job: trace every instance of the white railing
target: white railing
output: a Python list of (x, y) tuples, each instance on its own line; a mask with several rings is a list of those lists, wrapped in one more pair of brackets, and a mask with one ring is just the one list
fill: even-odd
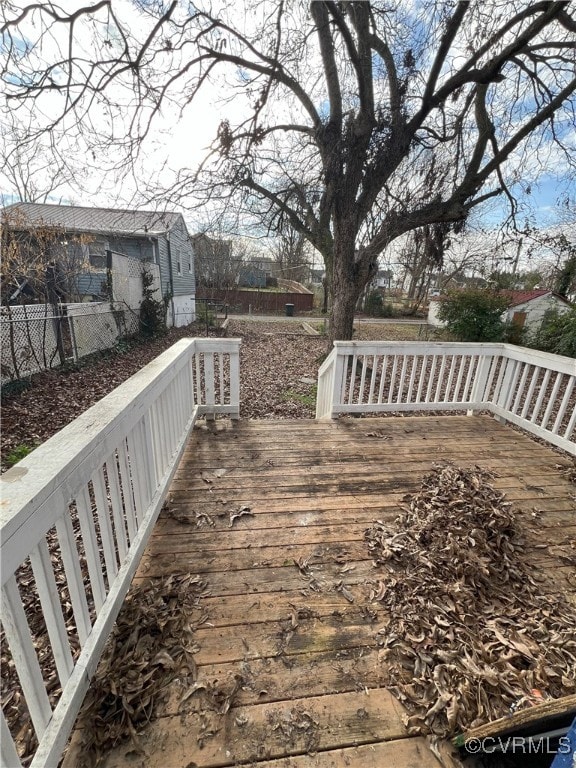
[[(9, 723), (20, 730), (19, 716), (26, 708), (39, 744), (31, 766), (57, 765), (101, 653), (160, 510), (191, 429), (198, 415), (228, 414), (235, 419), (239, 414), (239, 339), (183, 339), (169, 349), (2, 476), (1, 524), (2, 625), (22, 693), (15, 716), (14, 697), (1, 719), (1, 765), (10, 768), (21, 766), (20, 745), (10, 733)], [(61, 694), (54, 695), (54, 675), (58, 677)]]
[(412, 342), (335, 342), (333, 349), (319, 370), (316, 419), (332, 418), (339, 413), (366, 413), (412, 411), (489, 411), (502, 420), (507, 420), (576, 456), (576, 360), (507, 344), (430, 343)]

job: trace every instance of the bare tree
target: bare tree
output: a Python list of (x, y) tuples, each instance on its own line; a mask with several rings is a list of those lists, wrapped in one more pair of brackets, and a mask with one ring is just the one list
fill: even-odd
[[(513, 183), (521, 182), (523, 166), (534, 176), (538, 142), (561, 141), (573, 119), (575, 23), (572, 6), (564, 2), (487, 1), (482, 3), (425, 1), (420, 4), (316, 1), (309, 4), (247, 0), (242, 3), (194, 4), (137, 2), (138, 19), (125, 19), (113, 0), (101, 0), (68, 13), (52, 2), (30, 5), (22, 11), (5, 2), (2, 32), (7, 53), (3, 79), (12, 104), (43, 106), (49, 118), (38, 129), (69, 133), (82, 128), (88, 152), (94, 152), (96, 133), (110, 141), (117, 135), (132, 161), (163, 111), (187, 110), (205, 87), (219, 87), (230, 98), (228, 116), (221, 122), (212, 152), (195, 173), (181, 168), (170, 189), (171, 204), (199, 194), (228, 206), (234, 193), (243, 213), (251, 214), (274, 230), (285, 220), (323, 255), (332, 298), (330, 337), (350, 339), (356, 300), (377, 269), (378, 257), (403, 233), (426, 227), (437, 233), (460, 227), (472, 209), (499, 194), (506, 195), (514, 212)], [(59, 109), (45, 107), (48, 95)]]
[(66, 300), (78, 300), (77, 282), (80, 275), (92, 271), (88, 257), (88, 244), (92, 241), (92, 236), (67, 232), (64, 228), (40, 221), (31, 223), (18, 204), (3, 209), (0, 221), (0, 238), (2, 254), (2, 304), (43, 302), (54, 303)]
[(207, 292), (225, 290), (235, 285), (238, 274), (238, 264), (233, 252), (231, 241), (217, 236), (211, 237), (204, 233), (198, 233), (192, 237), (194, 255), (196, 283), (198, 288)]
[(26, 124), (20, 124), (13, 113), (9, 113), (0, 125), (0, 171), (7, 185), (0, 194), (0, 204), (5, 205), (15, 202), (46, 203), (61, 200), (61, 190), (75, 182), (75, 175), (82, 174), (78, 168), (74, 172), (68, 164), (54, 162), (54, 156), (50, 148), (39, 141), (32, 143), (26, 140), (33, 130), (30, 119)]
[(270, 252), (278, 267), (279, 277), (305, 283), (308, 278), (311, 260), (310, 255), (310, 245), (303, 234), (289, 225), (283, 229), (270, 248)]

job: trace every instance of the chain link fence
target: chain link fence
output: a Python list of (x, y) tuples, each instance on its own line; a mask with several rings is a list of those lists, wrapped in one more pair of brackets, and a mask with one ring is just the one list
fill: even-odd
[(124, 302), (104, 303), (63, 304), (55, 307), (49, 304), (8, 306), (0, 307), (1, 379), (2, 384), (27, 377), (39, 371), (53, 368), (68, 362), (76, 362), (88, 355), (111, 348), (122, 339), (136, 334), (139, 329), (139, 314)]

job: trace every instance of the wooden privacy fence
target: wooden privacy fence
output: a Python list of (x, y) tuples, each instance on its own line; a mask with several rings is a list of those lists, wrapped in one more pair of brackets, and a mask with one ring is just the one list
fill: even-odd
[(303, 293), (297, 292), (290, 292), (268, 291), (234, 289), (232, 290), (220, 291), (216, 290), (206, 293), (201, 290), (197, 291), (196, 298), (200, 299), (207, 297), (235, 308), (235, 311), (247, 312), (277, 312), (284, 313), (286, 304), (292, 304), (296, 313), (313, 311), (314, 294), (310, 292)]
[(569, 358), (505, 344), (432, 343), (410, 342), (336, 342), (333, 349), (319, 370), (316, 419), (332, 418), (339, 413), (362, 413), (416, 411), (487, 410), (499, 418), (513, 423), (576, 456), (576, 360)]
[(28, 712), (38, 744), (31, 766), (56, 766), (96, 666), (166, 495), (172, 477), (194, 423), (200, 414), (239, 416), (239, 339), (182, 339), (1, 477), (3, 502), (1, 521), (2, 628), (22, 691), (18, 705), (6, 695), (1, 721), (1, 765), (10, 768), (21, 766), (21, 744), (13, 739), (15, 729), (21, 731), (23, 703)]

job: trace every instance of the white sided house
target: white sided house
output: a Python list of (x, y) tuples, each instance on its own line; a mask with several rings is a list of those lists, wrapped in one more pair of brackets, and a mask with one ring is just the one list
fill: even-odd
[(181, 214), (176, 212), (152, 211), (28, 203), (17, 203), (3, 210), (5, 215), (12, 215), (19, 224), (15, 228), (32, 232), (38, 227), (53, 227), (65, 235), (84, 236), (85, 262), (90, 263), (89, 272), (79, 276), (79, 285), (83, 300), (99, 300), (99, 296), (92, 296), (94, 278), (106, 270), (106, 252), (111, 252), (158, 266), (161, 298), (169, 298), (167, 305), (167, 322), (169, 326), (185, 326), (195, 319), (195, 277), (193, 248), (185, 222)]
[[(501, 290), (500, 294), (507, 297), (509, 301), (508, 309), (503, 313), (502, 318), (505, 322), (513, 324), (519, 328), (528, 328), (533, 331), (539, 326), (546, 313), (550, 310), (561, 312), (569, 311), (571, 304), (561, 296), (551, 291), (544, 289), (535, 289), (528, 291)], [(446, 324), (438, 317), (442, 297), (435, 297), (430, 300), (428, 315), (428, 324), (435, 327), (442, 327)]]

